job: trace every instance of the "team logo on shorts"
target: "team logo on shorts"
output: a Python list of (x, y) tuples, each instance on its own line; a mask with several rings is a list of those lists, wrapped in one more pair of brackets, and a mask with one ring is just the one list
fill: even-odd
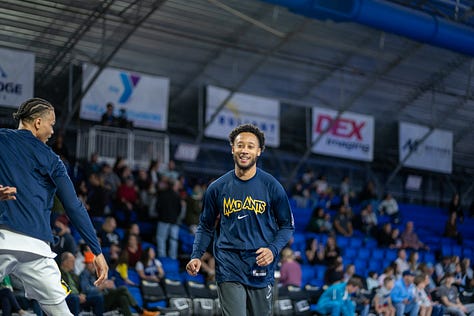
[(61, 284), (67, 296), (68, 295), (71, 293), (71, 289), (67, 283), (62, 279), (61, 282)]

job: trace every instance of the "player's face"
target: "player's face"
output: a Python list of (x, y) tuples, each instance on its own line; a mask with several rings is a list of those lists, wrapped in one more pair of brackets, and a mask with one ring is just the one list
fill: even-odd
[(236, 137), (232, 146), (232, 152), (234, 161), (237, 167), (242, 170), (247, 170), (252, 168), (256, 166), (257, 157), (261, 155), (261, 151), (258, 138), (252, 133), (248, 132), (243, 132)]
[(36, 135), (37, 138), (43, 142), (46, 143), (51, 136), (53, 135), (54, 131), (53, 126), (54, 128), (55, 120), (55, 115), (54, 111), (48, 111), (36, 119), (35, 120), (35, 126), (37, 130)]

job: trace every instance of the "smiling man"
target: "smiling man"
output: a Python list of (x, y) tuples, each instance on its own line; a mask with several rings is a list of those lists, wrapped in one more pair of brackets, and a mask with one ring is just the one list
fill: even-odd
[(216, 261), (216, 280), (218, 284), (218, 293), (223, 315), (241, 316), (246, 315), (271, 315), (274, 275), (274, 270), (278, 254), (290, 239), (294, 230), (293, 217), (286, 193), (280, 183), (271, 175), (257, 167), (257, 160), (264, 150), (265, 135), (255, 126), (248, 124), (237, 127), (230, 133), (229, 137), (235, 168), (219, 178), (210, 185), (204, 196), (203, 207), (190, 261), (186, 267), (189, 274), (196, 275), (201, 267), (201, 258), (212, 239), (214, 238), (214, 253)]

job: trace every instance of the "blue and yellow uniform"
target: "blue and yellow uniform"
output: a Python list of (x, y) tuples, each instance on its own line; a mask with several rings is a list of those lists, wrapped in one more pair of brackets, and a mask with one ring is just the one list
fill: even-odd
[[(214, 236), (214, 254), (216, 261), (216, 279), (217, 283), (226, 282), (238, 282), (254, 288), (262, 288), (274, 282), (274, 270), (278, 255), (281, 250), (289, 241), (294, 230), (294, 223), (291, 210), (285, 190), (277, 180), (267, 172), (257, 168), (256, 174), (250, 179), (245, 181), (238, 178), (233, 169), (209, 185), (203, 199), (203, 209), (191, 257), (200, 259)], [(259, 268), (256, 264), (256, 250), (263, 247), (268, 248), (273, 252), (274, 260), (269, 266)]]

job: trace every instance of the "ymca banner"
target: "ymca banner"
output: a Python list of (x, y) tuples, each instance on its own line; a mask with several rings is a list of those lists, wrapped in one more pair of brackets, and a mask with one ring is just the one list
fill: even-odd
[(373, 161), (374, 125), (374, 120), (372, 116), (363, 115), (349, 112), (345, 112), (337, 119), (338, 112), (333, 110), (313, 107), (312, 112), (312, 144), (322, 134), (321, 138), (318, 143), (313, 145), (312, 150), (315, 153), (357, 160), (368, 161)]
[(34, 91), (34, 77), (35, 55), (32, 53), (0, 48), (0, 105), (4, 106), (17, 108), (22, 103), (26, 100), (33, 97)]
[[(240, 93), (234, 93), (217, 115), (217, 116), (205, 130), (205, 135), (209, 137), (227, 140), (230, 132), (239, 125), (249, 123), (254, 124), (265, 133), (265, 143), (270, 147), (278, 147), (280, 143), (279, 127), (280, 109), (280, 104), (277, 100)], [(223, 101), (228, 97), (231, 91), (213, 86), (207, 86), (206, 101), (206, 125)]]
[[(430, 128), (425, 126), (403, 122), (399, 122), (399, 159), (404, 166), (449, 174), (452, 173), (453, 138), (453, 133), (449, 131), (434, 129), (430, 135), (421, 143), (421, 139), (429, 132)], [(411, 151), (413, 152), (404, 163), (403, 161)]]
[[(120, 109), (125, 109), (127, 114), (127, 119), (133, 122), (133, 126), (158, 130), (167, 130), (167, 123), (169, 91), (169, 79), (161, 77), (148, 75), (111, 68), (105, 68), (98, 77), (81, 101), (80, 118), (95, 121), (100, 121), (102, 115), (106, 110), (106, 105), (109, 101), (114, 104), (114, 113), (117, 117)], [(83, 82), (82, 87), (84, 90), (98, 69), (96, 65), (83, 64)]]

